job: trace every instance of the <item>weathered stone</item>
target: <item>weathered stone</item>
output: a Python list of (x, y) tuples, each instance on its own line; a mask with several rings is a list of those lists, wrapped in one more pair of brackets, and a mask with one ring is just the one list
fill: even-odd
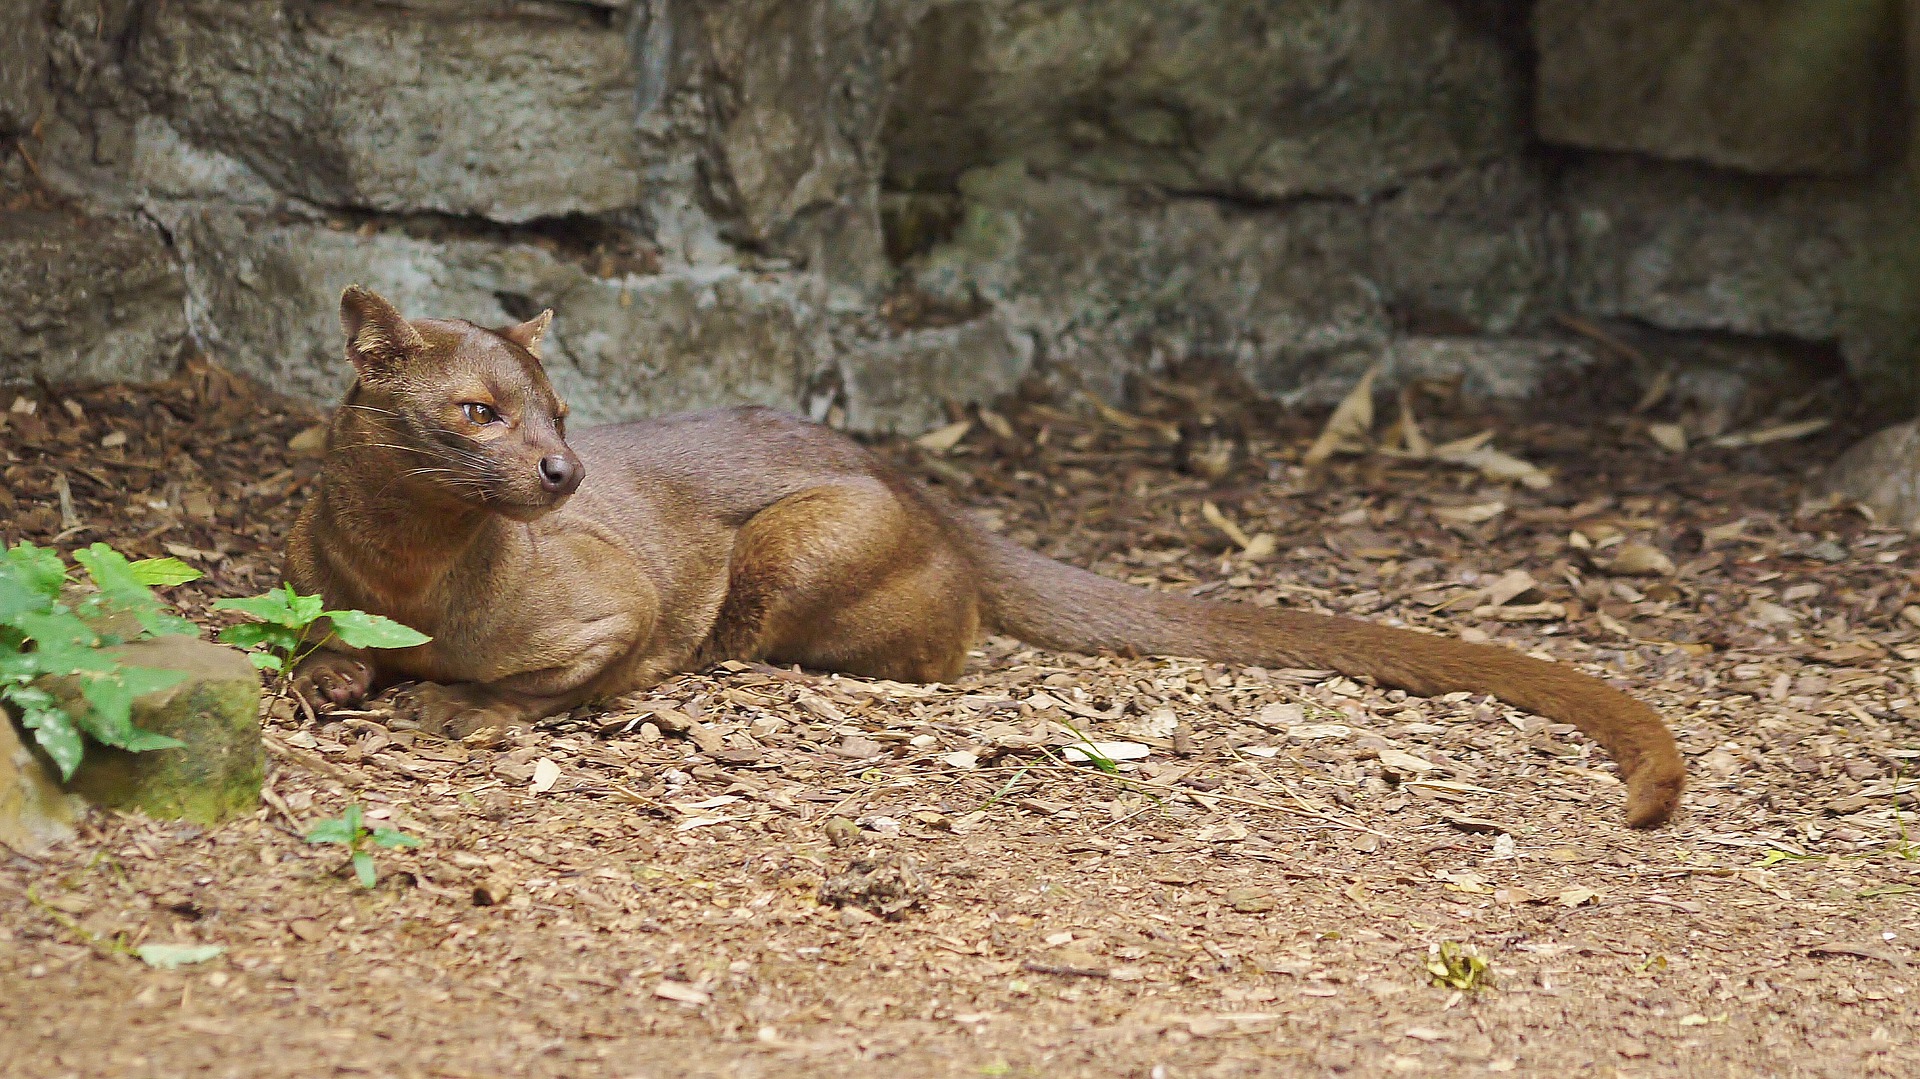
[(1822, 491), (1852, 500), (1871, 509), (1879, 521), (1899, 528), (1920, 529), (1920, 421), (1908, 421), (1880, 431), (1851, 448), (1829, 467), (1819, 483)]
[(48, 37), (43, 5), (13, 0), (0, 6), (0, 134), (29, 131), (52, 107), (49, 67)]
[(1420, 379), (1459, 379), (1462, 393), (1470, 397), (1517, 400), (1535, 396), (1550, 376), (1580, 369), (1593, 363), (1593, 355), (1581, 346), (1561, 341), (1514, 338), (1409, 336), (1396, 339), (1385, 351), (1379, 385), (1385, 387)]
[(890, 184), (901, 189), (942, 190), (964, 171), (1012, 158), (1102, 181), (1149, 183), (1175, 190), (1275, 199), (1310, 194), (1368, 194), (1435, 170), (1488, 160), (1518, 147), (1520, 86), (1498, 44), (1444, 0), (1228, 0), (1135, 0), (1090, 4), (1069, 0), (964, 0), (934, 5), (915, 29), (911, 59), (896, 88), (886, 136)]
[(76, 814), (73, 799), (60, 788), (42, 762), (25, 744), (10, 718), (0, 712), (0, 848), (30, 855), (39, 854), (52, 844), (73, 837)]
[(1365, 241), (1365, 220), (1354, 207), (1310, 202), (1282, 215), (1248, 212), (1197, 199), (1157, 200), (1081, 180), (1037, 177), (1015, 162), (969, 174), (960, 180), (966, 215), (953, 240), (927, 255), (917, 275), (923, 289), (958, 303), (981, 298), (995, 305), (1012, 326), (1046, 342), (1051, 370), (1106, 395), (1117, 395), (1127, 374), (1181, 355), (1227, 359), (1264, 391), (1284, 392), (1325, 363), (1356, 352), (1371, 354), (1383, 343), (1390, 327), (1380, 302), (1354, 272)]
[(582, 423), (626, 419), (710, 405), (748, 402), (800, 410), (809, 381), (829, 363), (825, 282), (816, 275), (756, 273), (723, 266), (601, 277), (534, 244), (470, 238), (424, 239), (391, 232), (363, 234), (208, 211), (185, 215), (173, 226), (192, 290), (196, 332), (228, 366), (278, 390), (326, 403), (336, 401), (351, 379), (343, 357), (337, 311), (340, 291), (349, 283), (364, 283), (417, 317), (462, 317), (486, 325), (507, 325), (550, 305), (558, 316), (543, 348), (548, 371)]
[(650, 104), (650, 124), (689, 98), (703, 152), (699, 170), (702, 192), (729, 239), (753, 250), (780, 254), (866, 292), (882, 283), (886, 265), (881, 257), (877, 194), (882, 162), (880, 135), (890, 69), (906, 46), (906, 7), (895, 0), (711, 0), (707, 3), (642, 5), (635, 10), (643, 102)]
[(1391, 196), (1368, 205), (1369, 237), (1365, 256), (1369, 276), (1404, 322), (1416, 324), (1438, 318), (1454, 324), (1453, 333), (1463, 330), (1504, 334), (1541, 319), (1558, 306), (1557, 254), (1548, 198), (1537, 171), (1517, 161), (1505, 161), (1410, 180)]
[(1538, 131), (1548, 141), (1595, 148), (1633, 151), (1759, 172), (1833, 174), (1865, 172), (1889, 147), (1883, 145), (1899, 114), (1897, 3), (1893, 0), (1611, 0), (1543, 0), (1533, 10), (1534, 35), (1540, 58), (1535, 113)]
[(943, 402), (980, 403), (1013, 391), (1032, 365), (1035, 348), (1031, 337), (1009, 327), (999, 317), (985, 316), (953, 326), (919, 329), (881, 338), (862, 338), (843, 342), (836, 358), (844, 397), (845, 426), (856, 431), (918, 434), (946, 421)]
[(238, 650), (187, 636), (166, 636), (117, 647), (114, 651), (128, 664), (186, 672), (188, 679), (173, 687), (136, 699), (133, 711), (134, 726), (183, 741), (185, 747), (133, 753), (92, 744), (67, 787), (96, 804), (116, 809), (141, 811), (150, 816), (212, 824), (257, 808), (266, 762), (257, 721), (261, 691), (258, 673)]
[(186, 337), (183, 284), (158, 230), (141, 220), (114, 217), (90, 218), (71, 213), (31, 211), (0, 213), (0, 383), (18, 383), (36, 375), (54, 381), (152, 380), (170, 373)]
[(174, 0), (155, 9), (137, 37), (132, 76), (162, 114), (189, 140), (242, 161), (282, 190), (322, 204), (400, 212), (435, 211), (509, 221), (628, 208), (639, 201), (639, 143), (635, 128), (635, 76), (624, 35), (580, 5), (516, 5), (510, 18), (499, 5), (464, 5), (444, 13), (268, 0)]
[(1838, 342), (1856, 374), (1878, 379), (1894, 367), (1910, 367), (1920, 310), (1912, 301), (1920, 274), (1911, 197), (1898, 182), (1878, 189), (1836, 182), (1743, 180), (1722, 174), (1704, 178), (1696, 168), (1618, 161), (1578, 165), (1565, 176), (1563, 195), (1569, 235), (1568, 286), (1575, 307), (1588, 314), (1632, 318), (1666, 329), (1790, 337), (1811, 342)]
[(964, 217), (953, 238), (920, 260), (916, 277), (922, 288), (953, 302), (988, 301), (1016, 328), (1045, 343), (1050, 364), (1104, 393), (1116, 393), (1126, 374), (1174, 357), (1209, 356), (1230, 361), (1258, 388), (1298, 401), (1337, 397), (1382, 354), (1393, 335), (1389, 307), (1437, 312), (1480, 328), (1509, 329), (1542, 306), (1553, 279), (1544, 203), (1533, 181), (1503, 169), (1475, 170), (1414, 185), (1377, 205), (1315, 200), (1285, 209), (1241, 210), (1204, 199), (1151, 197), (1065, 177), (1039, 178), (1017, 162), (962, 177)]

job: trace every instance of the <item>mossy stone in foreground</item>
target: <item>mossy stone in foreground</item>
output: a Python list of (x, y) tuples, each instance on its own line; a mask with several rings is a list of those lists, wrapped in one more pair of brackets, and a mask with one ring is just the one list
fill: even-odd
[(266, 761), (257, 717), (261, 692), (258, 674), (240, 651), (191, 637), (167, 636), (121, 646), (114, 651), (128, 664), (184, 671), (189, 678), (175, 686), (137, 699), (132, 710), (134, 726), (181, 740), (185, 747), (134, 753), (89, 743), (84, 760), (67, 787), (98, 805), (124, 810), (139, 810), (152, 817), (212, 824), (255, 810), (259, 802)]
[(22, 741), (14, 724), (4, 712), (0, 712), (0, 846), (24, 854), (37, 855), (53, 843), (73, 837), (76, 814), (72, 798), (62, 790), (39, 758)]

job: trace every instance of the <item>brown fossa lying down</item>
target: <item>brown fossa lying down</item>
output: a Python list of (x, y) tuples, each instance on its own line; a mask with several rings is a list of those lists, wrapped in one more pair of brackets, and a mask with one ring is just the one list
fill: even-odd
[(1675, 741), (1654, 710), (1592, 677), (1506, 650), (1343, 618), (1194, 599), (1135, 588), (1017, 547), (842, 434), (763, 408), (733, 408), (595, 428), (565, 435), (565, 413), (537, 358), (552, 313), (497, 331), (459, 320), (408, 320), (374, 293), (352, 286), (341, 299), (348, 354), (358, 379), (332, 420), (322, 475), (288, 542), (288, 576), (299, 590), (323, 594), (329, 606), (385, 614), (433, 636), (431, 644), (389, 652), (321, 651), (299, 670), (300, 690), (314, 703), (348, 704), (397, 681), (423, 683), (406, 697), (424, 728), (451, 735), (540, 718), (725, 660), (761, 660), (905, 681), (952, 680), (982, 631), (998, 631), (1049, 648), (1189, 656), (1272, 667), (1331, 669), (1423, 695), (1469, 690), (1578, 727), (1610, 751), (1626, 781), (1628, 824), (1656, 827), (1675, 812), (1685, 779)]

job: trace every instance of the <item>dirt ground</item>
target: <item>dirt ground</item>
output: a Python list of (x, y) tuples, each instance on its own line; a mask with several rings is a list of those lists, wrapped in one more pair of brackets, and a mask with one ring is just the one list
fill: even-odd
[[(1610, 762), (1577, 734), (1482, 699), (1413, 699), (1324, 673), (1231, 668), (1181, 659), (1063, 656), (992, 638), (959, 684), (924, 688), (760, 667), (708, 672), (495, 743), (448, 744), (387, 726), (381, 708), (308, 720), (284, 702), (268, 709), (269, 793), (258, 815), (213, 830), (96, 813), (79, 839), (41, 858), (0, 859), (0, 1067), (7, 1076), (1214, 1076), (1300, 1074), (1919, 1075), (1920, 847), (1907, 845), (1920, 749), (1913, 537), (1801, 502), (1806, 469), (1844, 444), (1844, 431), (1749, 447), (1662, 450), (1643, 416), (1582, 401), (1498, 416), (1422, 399), (1431, 442), (1494, 429), (1496, 447), (1551, 474), (1539, 489), (1467, 468), (1377, 453), (1300, 467), (1319, 424), (1198, 391), (1145, 395), (1137, 416), (1010, 401), (946, 450), (899, 443), (890, 451), (1046, 551), (1146, 585), (1441, 628), (1572, 662), (1633, 689), (1670, 716), (1693, 770), (1687, 809), (1673, 828), (1628, 832)], [(209, 574), (174, 597), (209, 626), (208, 601), (275, 585), (278, 544), (314, 472), (308, 414), (253, 395), (199, 364), (165, 388), (27, 392), (4, 416), (3, 537), (182, 556)], [(352, 803), (423, 844), (379, 854), (380, 885), (364, 891), (304, 831)], [(126, 949), (155, 941), (222, 944), (220, 958), (172, 971), (149, 969)], [(1434, 986), (1427, 966), (1442, 943), (1484, 959), (1487, 985)], [(1065, 759), (1076, 733), (1147, 750), (1111, 772)]]

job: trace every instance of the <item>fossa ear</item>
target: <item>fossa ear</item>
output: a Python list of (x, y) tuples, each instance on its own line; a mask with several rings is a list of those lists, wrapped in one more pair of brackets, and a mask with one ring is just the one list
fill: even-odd
[(540, 343), (551, 324), (554, 314), (551, 309), (547, 309), (530, 319), (517, 325), (506, 328), (499, 331), (502, 336), (525, 349), (536, 357), (540, 357)]
[(341, 321), (346, 340), (347, 357), (362, 380), (373, 383), (389, 380), (399, 374), (425, 347), (425, 341), (392, 304), (375, 293), (358, 285), (349, 285), (341, 296)]

